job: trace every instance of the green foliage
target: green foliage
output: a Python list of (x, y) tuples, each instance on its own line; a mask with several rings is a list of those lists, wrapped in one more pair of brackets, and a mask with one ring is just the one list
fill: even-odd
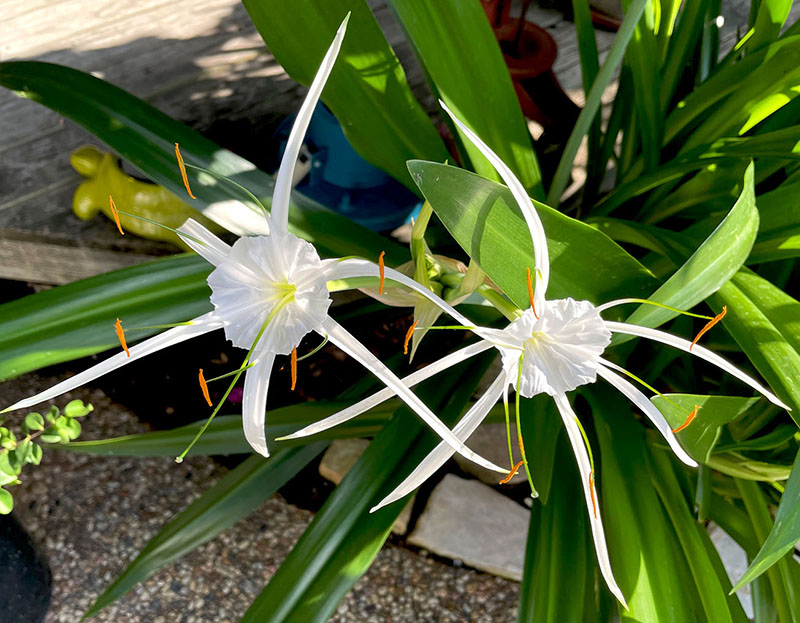
[(6, 426), (0, 426), (0, 514), (9, 514), (13, 509), (13, 495), (3, 487), (21, 484), (19, 477), (25, 465), (40, 465), (43, 454), (41, 443), (50, 444), (69, 444), (81, 434), (81, 425), (77, 418), (83, 417), (93, 411), (94, 407), (90, 404), (85, 404), (80, 400), (72, 400), (62, 410), (52, 405), (44, 418), (40, 413), (32, 412), (27, 414), (20, 425), (19, 436)]
[[(696, 405), (702, 408), (677, 438), (702, 467), (698, 474), (680, 465), (619, 397), (599, 385), (581, 388), (576, 404), (597, 457), (600, 504), (615, 572), (631, 610), (616, 608), (598, 575), (586, 510), (575, 489), (580, 486), (551, 401), (522, 402), (522, 430), (540, 497), (532, 511), (518, 621), (613, 621), (651, 623), (746, 620), (701, 520), (710, 517), (746, 550), (752, 565), (738, 585), (752, 581), (756, 623), (796, 623), (800, 578), (787, 553), (799, 536), (800, 313), (794, 261), (800, 254), (800, 128), (800, 29), (791, 23), (780, 37), (792, 4), (789, 0), (755, 0), (747, 30), (728, 56), (718, 59), (720, 0), (630, 0), (624, 20), (602, 65), (586, 0), (572, 0), (586, 103), (569, 137), (552, 180), (544, 180), (498, 46), (479, 2), (391, 0), (391, 5), (424, 70), (430, 89), (495, 150), (524, 183), (544, 224), (552, 263), (551, 298), (571, 297), (601, 303), (622, 297), (646, 298), (684, 311), (706, 302), (716, 314), (725, 306), (728, 315), (703, 341), (767, 383), (794, 410), (789, 414), (742, 393), (741, 385), (686, 357), (618, 338), (606, 356), (669, 393), (652, 399), (674, 429)], [(389, 266), (413, 260), (416, 279), (452, 302), (489, 303), (508, 315), (529, 305), (525, 269), (533, 263), (533, 247), (519, 209), (487, 160), (455, 132), (461, 169), (443, 162), (451, 160), (365, 1), (291, 2), (244, 0), (247, 10), (276, 58), (297, 81), (308, 85), (329, 39), (346, 12), (351, 12), (349, 33), (323, 97), (361, 155), (428, 199), (436, 214), (417, 227), (412, 253), (295, 193), (290, 227), (327, 255), (376, 257), (384, 249)], [(271, 459), (250, 458), (165, 526), (89, 611), (95, 613), (153, 572), (245, 516), (320, 451), (326, 440), (345, 436), (374, 438), (369, 448), (326, 504), (246, 615), (244, 621), (324, 621), (373, 560), (402, 504), (368, 512), (433, 447), (433, 436), (392, 401), (318, 437), (312, 445), (270, 443)], [(180, 256), (67, 285), (0, 306), (0, 379), (115, 347), (114, 318), (139, 326), (181, 321), (209, 310), (206, 262)], [(273, 178), (129, 94), (83, 73), (46, 63), (0, 62), (0, 84), (81, 124), (157, 183), (181, 197), (184, 189), (172, 155), (172, 143), (179, 141), (187, 162), (233, 178), (269, 206)], [(42, 441), (70, 451), (129, 456), (176, 455), (201, 427), (201, 423), (156, 433), (72, 444), (88, 407), (74, 402), (46, 414), (29, 413), (17, 427), (0, 427), (0, 486), (15, 484), (24, 465), (40, 463)], [(482, 364), (445, 373), (423, 391), (449, 426), (456, 423), (467, 405)], [(270, 411), (268, 438), (285, 435), (342, 408), (339, 401), (302, 404)], [(216, 454), (249, 452), (238, 416), (222, 416), (213, 422), (195, 449)], [(210, 216), (232, 189), (211, 179), (192, 177), (198, 208)], [(650, 328), (674, 321), (677, 312), (643, 304), (627, 320)], [(583, 138), (587, 146), (587, 180), (578, 193), (563, 197)], [(235, 233), (249, 233), (254, 213), (247, 197), (239, 215), (222, 223)], [(436, 254), (460, 246), (473, 271), (464, 276)], [(622, 66), (609, 122), (600, 122), (601, 97)], [(0, 512), (10, 512), (14, 498), (0, 487)], [(672, 328), (684, 335), (693, 328), (683, 317)], [(417, 315), (432, 324), (436, 318), (417, 303)], [(497, 318), (471, 307), (472, 318)], [(348, 398), (367, 390), (362, 383)]]

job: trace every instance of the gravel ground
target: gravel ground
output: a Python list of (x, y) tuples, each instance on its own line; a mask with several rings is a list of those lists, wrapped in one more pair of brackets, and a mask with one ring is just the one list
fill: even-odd
[[(226, 470), (205, 457), (190, 458), (178, 466), (170, 459), (104, 458), (50, 451), (39, 468), (28, 469), (21, 486), (15, 488), (16, 515), (49, 561), (53, 577), (52, 606), (45, 623), (77, 623), (85, 610), (167, 520), (215, 483)], [(280, 564), (313, 516), (275, 496), (245, 520), (174, 564), (162, 569), (93, 619), (99, 623), (113, 622), (138, 623), (221, 623), (237, 621)], [(514, 621), (518, 591), (517, 584), (465, 568), (455, 568), (395, 545), (386, 545), (367, 574), (343, 600), (331, 621), (338, 623), (422, 622), (461, 622), (502, 623)], [(82, 440), (141, 432), (147, 429), (132, 414), (114, 403), (98, 390), (79, 390), (57, 400), (62, 405), (73, 397), (94, 403), (96, 411), (84, 419)], [(0, 386), (0, 404), (6, 404), (47, 387), (57, 379), (30, 374)]]

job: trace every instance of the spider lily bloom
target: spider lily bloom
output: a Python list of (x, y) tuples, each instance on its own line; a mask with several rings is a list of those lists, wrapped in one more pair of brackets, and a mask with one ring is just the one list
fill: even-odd
[[(268, 235), (240, 238), (230, 247), (197, 222), (189, 220), (176, 231), (190, 247), (215, 267), (208, 278), (214, 310), (134, 346), (83, 372), (41, 393), (12, 405), (6, 411), (28, 407), (60, 395), (135, 360), (166, 347), (222, 327), (233, 346), (249, 350), (244, 363), (235, 375), (245, 374), (242, 408), (245, 437), (256, 452), (268, 457), (265, 430), (265, 410), (270, 376), (275, 356), (292, 354), (292, 363), (296, 363), (296, 349), (304, 336), (313, 331), (322, 335), (357, 360), (387, 385), (459, 453), (488, 469), (502, 473), (506, 471), (473, 453), (430, 410), (414, 393), (365, 347), (327, 314), (331, 301), (327, 282), (360, 277), (373, 277), (402, 284), (425, 296), (462, 323), (469, 321), (421, 285), (395, 270), (357, 259), (321, 259), (314, 246), (288, 232), (288, 213), (293, 174), (303, 139), (314, 109), (340, 49), (346, 26), (345, 19), (325, 57), (294, 123), (276, 179)], [(215, 416), (228, 393), (210, 416)], [(201, 377), (201, 386), (205, 394), (205, 380)], [(123, 333), (118, 321), (118, 334)]]
[[(513, 386), (518, 396), (529, 398), (544, 393), (553, 398), (561, 417), (578, 464), (599, 564), (608, 587), (624, 606), (625, 600), (614, 578), (608, 555), (600, 512), (590, 448), (579, 421), (570, 404), (567, 393), (602, 378), (622, 393), (648, 417), (681, 461), (693, 467), (697, 464), (680, 445), (664, 417), (643, 392), (618, 373), (629, 373), (601, 356), (616, 332), (652, 339), (688, 352), (721, 368), (762, 394), (771, 402), (785, 409), (790, 409), (765, 387), (711, 351), (690, 341), (657, 330), (621, 322), (605, 321), (600, 313), (613, 306), (641, 301), (637, 299), (623, 299), (598, 306), (589, 302), (570, 299), (547, 300), (545, 296), (549, 278), (549, 259), (543, 226), (523, 186), (498, 156), (461, 122), (440, 102), (444, 109), (468, 138), (494, 166), (511, 191), (529, 228), (534, 243), (535, 279), (527, 272), (531, 305), (503, 330), (480, 328), (482, 340), (404, 378), (409, 387), (492, 346), (501, 354), (502, 370), (486, 391), (452, 430), (460, 440), (466, 441), (502, 396), (508, 405), (508, 388)], [(415, 489), (448, 460), (454, 454), (448, 444), (440, 443), (402, 483), (373, 510), (398, 500)], [(357, 415), (391, 397), (391, 389), (387, 388), (339, 413), (295, 433), (292, 437), (316, 433)], [(696, 409), (686, 420), (690, 423)]]

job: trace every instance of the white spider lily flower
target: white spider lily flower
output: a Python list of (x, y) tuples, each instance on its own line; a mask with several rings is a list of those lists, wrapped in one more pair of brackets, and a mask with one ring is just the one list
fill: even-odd
[[(460, 440), (466, 441), (482, 422), (494, 404), (503, 396), (506, 402), (509, 386), (526, 399), (542, 393), (552, 396), (565, 426), (579, 468), (599, 565), (609, 589), (623, 605), (627, 605), (611, 569), (600, 512), (591, 457), (580, 423), (569, 402), (567, 393), (602, 378), (622, 393), (647, 416), (680, 460), (691, 466), (698, 465), (681, 446), (666, 420), (645, 394), (616, 372), (629, 373), (601, 356), (616, 332), (647, 338), (681, 349), (715, 365), (734, 376), (767, 398), (771, 402), (789, 411), (788, 406), (762, 385), (708, 349), (664, 332), (631, 324), (603, 320), (600, 313), (611, 307), (640, 300), (623, 299), (598, 306), (569, 298), (547, 301), (545, 295), (550, 272), (546, 237), (539, 217), (522, 185), (496, 154), (440, 102), (442, 106), (465, 135), (495, 167), (513, 194), (528, 225), (534, 245), (535, 286), (529, 275), (530, 307), (503, 330), (479, 328), (480, 341), (421, 369), (402, 380), (410, 387), (493, 346), (501, 353), (502, 371), (452, 431)], [(372, 510), (376, 510), (405, 496), (417, 488), (452, 456), (453, 451), (448, 443), (440, 443), (393, 492)], [(392, 396), (391, 389), (385, 389), (341, 412), (305, 428), (289, 437), (297, 437), (320, 432), (360, 414)]]
[(296, 364), (296, 348), (305, 335), (315, 331), (355, 358), (396, 394), (457, 452), (488, 469), (501, 473), (506, 471), (472, 452), (414, 393), (365, 347), (327, 314), (331, 301), (327, 282), (356, 277), (374, 277), (400, 284), (428, 298), (459, 322), (466, 323), (467, 319), (415, 281), (395, 270), (357, 259), (336, 259), (322, 260), (313, 245), (288, 232), (288, 214), (293, 175), (300, 149), (313, 112), (342, 44), (347, 22), (346, 17), (325, 56), (293, 125), (276, 180), (267, 235), (239, 238), (231, 247), (195, 221), (189, 220), (177, 230), (185, 243), (215, 267), (208, 279), (214, 311), (176, 327), (127, 349), (120, 323), (117, 330), (125, 351), (43, 392), (8, 407), (5, 411), (29, 407), (62, 394), (153, 352), (222, 327), (234, 346), (250, 350), (236, 377), (245, 372), (242, 408), (244, 434), (255, 452), (268, 456), (265, 428), (266, 402), (272, 367), (276, 355), (293, 354), (292, 361)]

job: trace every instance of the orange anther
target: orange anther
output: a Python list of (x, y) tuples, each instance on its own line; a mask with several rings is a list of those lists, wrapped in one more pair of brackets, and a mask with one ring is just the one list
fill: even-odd
[(407, 331), (404, 341), (403, 352), (404, 354), (408, 354), (408, 346), (418, 322), (419, 321), (414, 321)]
[(594, 473), (592, 470), (589, 475), (589, 483), (594, 517), (596, 518), (598, 517), (597, 510), (597, 506), (595, 492), (595, 486)]
[(125, 338), (123, 329), (121, 324), (121, 320), (118, 318), (116, 319), (115, 328), (116, 334), (119, 340), (122, 347), (126, 353), (129, 358), (131, 356)]
[(723, 319), (727, 312), (727, 306), (723, 306), (722, 311), (718, 314), (705, 325), (700, 331), (694, 339), (689, 347), (689, 351), (691, 351), (693, 346), (698, 342), (701, 337)]
[(696, 417), (698, 412), (701, 407), (699, 405), (695, 405), (694, 409), (689, 413), (685, 421), (678, 427), (672, 430), (673, 434), (681, 431), (688, 427)]
[(109, 201), (110, 209), (111, 213), (121, 235), (125, 235), (120, 221), (119, 214), (118, 210), (111, 195), (109, 195)]
[(520, 468), (525, 462), (521, 460), (516, 464), (513, 467), (506, 477), (499, 481), (499, 484), (507, 484), (516, 474)]
[(291, 353), (291, 385), (290, 389), (293, 391), (295, 389), (297, 378), (297, 349), (298, 348), (294, 347)]
[(210, 396), (208, 386), (203, 373), (203, 369), (199, 369), (199, 381), (202, 393), (208, 405), (209, 406), (213, 406)]
[(384, 261), (385, 251), (382, 251), (379, 256), (378, 261), (380, 278), (379, 289), (379, 294), (382, 295), (383, 293), (385, 277), (385, 266)]
[(529, 299), (534, 315), (538, 320), (538, 315), (536, 311), (534, 301), (533, 286), (530, 268), (526, 266), (526, 274)]
[(522, 435), (518, 431), (518, 443), (520, 450), (521, 454), (524, 455), (525, 453)]
[(187, 192), (192, 199), (196, 199), (190, 187), (183, 158), (180, 151), (179, 145), (176, 141), (175, 146), (175, 152), (184, 185)]

